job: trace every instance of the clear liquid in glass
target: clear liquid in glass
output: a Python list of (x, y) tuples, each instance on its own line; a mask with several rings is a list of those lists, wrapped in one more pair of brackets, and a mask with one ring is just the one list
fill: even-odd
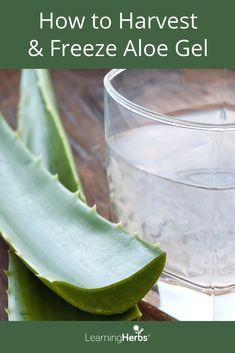
[[(167, 253), (167, 262), (164, 273), (155, 290), (156, 302), (159, 307), (178, 319), (192, 320), (235, 319), (235, 313), (226, 313), (226, 306), (235, 302), (233, 291), (235, 283), (235, 132), (225, 131), (199, 133), (195, 130), (151, 123), (125, 132), (107, 139), (107, 167), (112, 210), (115, 220), (121, 220), (130, 232), (138, 232), (148, 242), (160, 245)], [(228, 124), (235, 121), (235, 110), (215, 108), (188, 112), (177, 117), (188, 121)], [(184, 310), (180, 307), (180, 302), (184, 303)]]

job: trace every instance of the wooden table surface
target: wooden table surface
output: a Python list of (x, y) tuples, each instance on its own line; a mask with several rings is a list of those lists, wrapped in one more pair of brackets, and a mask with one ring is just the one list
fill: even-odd
[[(104, 159), (103, 100), (103, 78), (106, 72), (105, 70), (55, 70), (51, 72), (56, 94), (60, 113), (74, 153), (86, 194), (88, 203), (91, 205), (96, 204), (99, 213), (108, 218), (109, 213), (108, 196)], [(0, 70), (0, 110), (14, 129), (16, 125), (17, 104), (19, 96), (19, 90), (20, 70)], [(8, 320), (4, 310), (7, 306), (7, 280), (3, 270), (7, 269), (8, 263), (7, 247), (0, 237), (0, 320)], [(143, 320), (172, 320), (169, 316), (161, 312), (147, 303), (141, 302), (140, 307), (143, 314)]]

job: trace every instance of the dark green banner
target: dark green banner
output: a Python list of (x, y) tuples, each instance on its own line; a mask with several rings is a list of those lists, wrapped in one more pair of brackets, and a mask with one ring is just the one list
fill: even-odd
[(24, 0), (15, 2), (7, 1), (2, 4), (0, 15), (0, 36), (1, 45), (0, 68), (19, 67), (83, 68), (128, 67), (223, 67), (234, 68), (235, 56), (235, 48), (233, 43), (235, 3), (231, 0), (217, 1), (192, 1), (186, 0), (174, 1), (170, 0), (142, 1), (94, 1), (68, 0), (64, 2), (43, 0), (39, 2)]
[[(57, 322), (53, 323), (44, 322), (44, 323), (30, 322), (32, 323), (16, 323), (0, 324), (0, 343), (2, 351), (7, 352), (13, 352), (18, 351), (26, 353), (30, 352), (100, 352), (104, 353), (133, 352), (139, 353), (148, 352), (207, 352), (222, 352), (228, 350), (233, 343), (234, 329), (234, 324), (226, 323), (220, 325), (217, 323), (186, 323), (169, 322), (163, 323), (158, 322), (124, 323), (104, 323), (99, 322), (79, 323), (72, 322), (68, 323)], [(137, 334), (134, 329), (134, 325), (138, 325), (141, 332)]]

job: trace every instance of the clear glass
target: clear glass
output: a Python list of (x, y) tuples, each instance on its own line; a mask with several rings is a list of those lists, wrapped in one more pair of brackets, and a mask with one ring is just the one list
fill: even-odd
[(180, 320), (235, 320), (235, 70), (202, 69), (156, 70), (131, 70), (112, 70), (105, 76), (105, 129), (107, 170), (112, 216), (115, 221), (122, 221), (130, 232), (138, 231), (145, 240), (151, 243), (160, 243), (161, 248), (167, 252), (167, 262), (164, 273), (147, 298), (162, 310)]

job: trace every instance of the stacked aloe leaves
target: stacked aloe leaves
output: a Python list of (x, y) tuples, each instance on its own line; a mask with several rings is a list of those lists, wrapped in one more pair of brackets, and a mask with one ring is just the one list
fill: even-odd
[(48, 71), (41, 70), (22, 70), (18, 124), (18, 133), (13, 132), (1, 116), (0, 121), (0, 229), (2, 236), (10, 246), (8, 277), (8, 317), (10, 321), (17, 320), (135, 320), (141, 316), (136, 304), (152, 287), (162, 272), (165, 262), (165, 253), (158, 248), (144, 242), (135, 235), (129, 234), (124, 230), (121, 224), (113, 224), (97, 214), (95, 207), (90, 208), (86, 205), (85, 198), (67, 139), (60, 120)]

